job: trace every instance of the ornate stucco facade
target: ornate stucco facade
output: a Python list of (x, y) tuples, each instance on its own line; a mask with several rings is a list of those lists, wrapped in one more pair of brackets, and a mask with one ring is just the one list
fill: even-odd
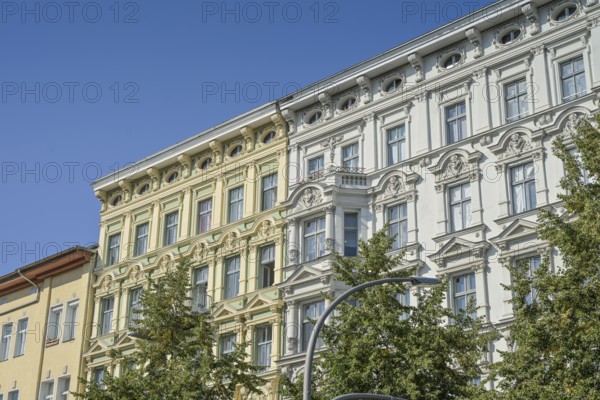
[[(534, 269), (543, 255), (549, 255), (553, 266), (561, 265), (561, 257), (536, 235), (537, 212), (541, 207), (561, 214), (559, 179), (565, 174), (561, 161), (552, 153), (552, 142), (559, 134), (567, 138), (580, 117), (597, 113), (600, 96), (600, 7), (597, 1), (500, 1), (306, 88), (279, 102), (280, 109), (289, 126), (289, 155), (290, 167), (287, 221), (289, 242), (285, 279), (280, 285), (285, 303), (284, 355), (278, 362), (283, 372), (294, 379), (303, 371), (304, 351), (311, 329), (309, 318), (316, 318), (328, 304), (321, 293), (339, 294), (344, 288), (331, 277), (330, 249), (334, 247), (341, 253), (351, 255), (356, 252), (356, 238), (366, 239), (389, 223), (390, 235), (399, 234), (394, 253), (405, 250), (404, 263), (399, 268), (416, 267), (419, 275), (448, 279), (447, 305), (458, 312), (469, 299), (475, 299), (480, 317), (506, 334), (512, 320), (511, 293), (501, 287), (511, 283), (510, 273), (503, 265), (527, 258)], [(502, 340), (492, 344), (484, 363), (496, 360), (507, 344)], [(400, 301), (414, 302), (414, 287), (411, 294)]]
[(190, 275), (194, 310), (202, 312), (213, 304), (215, 321), (219, 328), (217, 352), (226, 352), (244, 336), (252, 346), (247, 351), (255, 365), (264, 367), (260, 375), (267, 380), (263, 397), (268, 399), (277, 394), (278, 376), (275, 360), (280, 357), (281, 301), (277, 284), (281, 282), (284, 262), (285, 228), (285, 209), (282, 204), (287, 194), (287, 133), (285, 122), (272, 104), (232, 120), (137, 163), (130, 168), (96, 182), (94, 188), (102, 204), (99, 265), (93, 286), (95, 325), (88, 350), (83, 354), (89, 365), (90, 379), (101, 379), (102, 369), (109, 362), (107, 350), (115, 348), (134, 352), (135, 340), (128, 333), (132, 307), (139, 297), (139, 288), (147, 287), (147, 278), (156, 279), (166, 272), (167, 266), (181, 255), (191, 255), (196, 264)]
[(91, 312), (88, 308), (95, 253), (93, 249), (75, 247), (34, 262), (0, 278), (0, 399), (32, 399), (43, 398), (66, 399), (70, 391), (82, 390), (78, 378), (85, 375), (85, 366), (81, 356), (91, 321)]

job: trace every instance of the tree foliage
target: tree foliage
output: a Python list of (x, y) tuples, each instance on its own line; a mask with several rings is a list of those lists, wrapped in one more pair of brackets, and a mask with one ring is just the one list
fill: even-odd
[(112, 367), (118, 367), (120, 374), (112, 374), (107, 370), (104, 381), (105, 389), (100, 388), (92, 382), (86, 382), (86, 391), (75, 396), (89, 400), (113, 400), (117, 399), (140, 400), (159, 400), (168, 399), (195, 400), (199, 399), (214, 400), (231, 400), (240, 384), (251, 392), (260, 392), (258, 388), (263, 382), (256, 374), (256, 368), (247, 361), (246, 343), (241, 343), (234, 352), (226, 355), (215, 355), (217, 331), (209, 312), (203, 313), (193, 312), (189, 295), (191, 262), (190, 258), (180, 258), (161, 279), (150, 280), (150, 289), (143, 292), (141, 299), (141, 318), (131, 327), (132, 335), (138, 338), (135, 352), (128, 354), (113, 352)]
[[(471, 398), (484, 391), (483, 387), (471, 383), (481, 375), (480, 363), (490, 340), (496, 337), (494, 332), (482, 333), (482, 321), (468, 317), (473, 305), (463, 313), (456, 315), (449, 309), (443, 306), (447, 283), (443, 283), (434, 287), (417, 290), (417, 305), (403, 305), (397, 298), (408, 290), (402, 283), (367, 288), (351, 298), (354, 304), (342, 303), (322, 333), (325, 345), (313, 373), (314, 399), (327, 400), (343, 394), (353, 393), (371, 393), (389, 395), (416, 400)], [(385, 229), (375, 234), (368, 242), (360, 242), (358, 257), (348, 258), (335, 254), (334, 270), (338, 279), (347, 285), (352, 286), (386, 277), (405, 277), (414, 274), (414, 270), (397, 270), (401, 262), (401, 256), (391, 257), (387, 255), (393, 241)], [(287, 393), (296, 400), (301, 400), (301, 381), (293, 385), (288, 381)]]
[[(560, 213), (543, 210), (540, 215), (540, 237), (557, 249), (562, 259), (562, 265), (556, 265), (556, 271), (552, 272), (548, 257), (533, 276), (527, 275), (522, 267), (510, 267), (513, 278), (513, 290), (515, 294), (513, 301), (515, 320), (510, 329), (509, 343), (514, 350), (503, 353), (503, 359), (492, 367), (493, 377), (499, 380), (497, 398), (514, 400), (577, 399), (600, 399), (600, 184), (600, 132), (591, 124), (600, 125), (600, 116), (596, 115), (595, 120), (584, 120), (572, 135), (572, 141), (578, 150), (578, 154), (571, 154), (564, 138), (560, 137), (554, 143), (556, 156), (564, 162), (566, 176), (560, 181), (564, 194), (559, 196), (566, 212)], [(532, 302), (526, 300), (533, 286), (536, 294)]]

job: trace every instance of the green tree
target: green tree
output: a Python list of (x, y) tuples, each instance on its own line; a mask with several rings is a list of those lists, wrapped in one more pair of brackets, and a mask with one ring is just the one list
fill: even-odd
[[(483, 332), (482, 321), (468, 316), (474, 310), (472, 303), (465, 312), (457, 314), (443, 306), (447, 282), (417, 292), (417, 304), (408, 306), (402, 305), (398, 298), (408, 289), (402, 284), (391, 284), (369, 288), (357, 293), (350, 303), (341, 304), (322, 333), (325, 345), (313, 372), (314, 399), (329, 400), (340, 395), (350, 393), (374, 393), (416, 400), (472, 398), (484, 391), (483, 386), (471, 384), (482, 373), (479, 364), (490, 341), (497, 336), (493, 331)], [(401, 256), (391, 257), (387, 255), (393, 241), (385, 229), (375, 234), (368, 242), (360, 241), (358, 257), (349, 258), (334, 254), (335, 260), (333, 268), (337, 278), (348, 286), (352, 286), (386, 277), (405, 277), (414, 274), (414, 270), (396, 271), (401, 262)], [(302, 382), (291, 383), (286, 381), (286, 392), (296, 400), (300, 400)]]
[(241, 343), (234, 352), (226, 355), (216, 355), (214, 351), (217, 334), (210, 312), (204, 313), (192, 312), (190, 297), (190, 272), (192, 264), (190, 258), (182, 258), (172, 266), (164, 277), (150, 282), (150, 289), (143, 292), (141, 299), (142, 318), (132, 327), (133, 336), (140, 338), (136, 342), (136, 351), (130, 354), (113, 353), (113, 366), (118, 366), (121, 372), (118, 376), (106, 372), (104, 382), (105, 388), (101, 389), (92, 382), (86, 382), (86, 391), (75, 396), (90, 400), (113, 400), (117, 399), (138, 400), (162, 400), (167, 399), (190, 400), (204, 399), (209, 400), (232, 400), (236, 389), (239, 384), (252, 392), (258, 392), (263, 380), (256, 376), (256, 368), (247, 361), (246, 343)]
[[(563, 137), (559, 137), (554, 143), (554, 153), (565, 165), (566, 176), (560, 181), (564, 193), (560, 197), (566, 212), (559, 214), (543, 209), (540, 214), (540, 237), (558, 250), (562, 258), (562, 263), (553, 274), (549, 268), (549, 260), (545, 259), (538, 271), (530, 277), (522, 266), (509, 267), (513, 276), (513, 304), (515, 320), (510, 329), (509, 343), (513, 351), (504, 352), (502, 360), (492, 367), (493, 377), (499, 380), (497, 398), (529, 400), (600, 399), (600, 184), (600, 133), (591, 123), (600, 124), (600, 116), (596, 115), (595, 120), (584, 120), (570, 137), (578, 150), (578, 154), (571, 154)], [(532, 287), (535, 294), (531, 300)]]

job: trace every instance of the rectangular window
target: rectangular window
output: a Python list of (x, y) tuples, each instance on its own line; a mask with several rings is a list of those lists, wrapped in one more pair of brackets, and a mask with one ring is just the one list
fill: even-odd
[(325, 254), (325, 217), (319, 217), (305, 222), (304, 229), (304, 245), (305, 261), (312, 261)]
[(277, 200), (277, 173), (269, 175), (262, 178), (262, 197), (261, 210), (264, 211), (275, 207)]
[(9, 392), (8, 391), (8, 396), (7, 400), (19, 400), (19, 391), (17, 390)]
[(129, 294), (128, 322), (130, 327), (137, 325), (142, 318), (141, 300), (142, 292), (143, 290), (141, 286), (136, 288), (130, 289)]
[(197, 234), (208, 232), (211, 228), (212, 216), (212, 198), (211, 198), (200, 201), (198, 204)]
[(580, 173), (582, 181), (582, 183), (586, 185), (591, 183), (595, 183), (595, 179), (594, 177), (590, 177), (590, 171), (586, 169), (584, 169), (582, 163), (581, 156), (578, 150), (579, 149), (574, 148), (569, 150), (569, 153), (572, 155), (578, 160), (580, 168)]
[(313, 158), (308, 161), (308, 171), (309, 175), (310, 175), (321, 172), (324, 168), (324, 157), (325, 156), (321, 155), (320, 156)]
[(359, 147), (357, 142), (353, 144), (349, 145), (342, 148), (342, 163), (343, 167), (352, 170), (356, 170), (359, 166), (359, 153), (358, 155)]
[(527, 163), (511, 168), (511, 181), (512, 191), (513, 213), (515, 214), (527, 211), (536, 208), (535, 170), (533, 162)]
[(407, 204), (401, 204), (387, 208), (387, 221), (389, 225), (388, 231), (389, 233), (389, 237), (394, 238), (394, 242), (392, 244), (392, 249), (396, 250), (404, 246), (407, 242), (408, 231), (407, 220)]
[(515, 121), (528, 114), (528, 99), (526, 78), (524, 78), (505, 85), (505, 101), (507, 122)]
[(406, 147), (405, 126), (401, 124), (400, 126), (387, 130), (387, 143), (388, 165), (392, 165), (397, 163), (406, 159)]
[(344, 256), (356, 256), (358, 252), (358, 213), (344, 213)]
[[(405, 289), (404, 293), (398, 293), (396, 296), (397, 301), (403, 306), (408, 307), (410, 307), (410, 291), (407, 289)], [(410, 312), (406, 312), (402, 313), (399, 318), (400, 320), (404, 320), (409, 318), (410, 316)]]
[(448, 145), (464, 139), (467, 137), (467, 131), (466, 108), (465, 102), (464, 101), (450, 106), (446, 108), (446, 128)]
[(114, 297), (106, 297), (101, 300), (100, 319), (99, 336), (104, 335), (111, 333), (112, 329), (112, 323), (114, 307)]
[(14, 353), (14, 357), (20, 356), (24, 354), (25, 350), (26, 341), (28, 324), (28, 318), (23, 318), (18, 321), (17, 325), (16, 340)]
[(40, 389), (39, 399), (42, 400), (53, 400), (54, 398), (54, 380), (50, 381), (42, 382)]
[(205, 312), (208, 307), (207, 297), (208, 275), (208, 266), (204, 266), (194, 269), (194, 280), (192, 290), (193, 290), (192, 299), (193, 303), (192, 310), (196, 312)]
[(70, 378), (71, 377), (68, 376), (64, 377), (58, 378), (58, 382), (57, 395), (58, 400), (68, 400), (69, 398), (70, 384)]
[(69, 341), (74, 339), (75, 337), (77, 323), (78, 305), (78, 301), (73, 301), (75, 302), (68, 303), (66, 309), (65, 322), (64, 326), (63, 341)]
[(220, 343), (220, 353), (221, 355), (225, 355), (233, 353), (235, 349), (235, 344), (237, 339), (237, 335), (235, 334), (228, 334), (221, 336)]
[[(528, 278), (532, 278), (537, 270), (538, 270), (541, 264), (541, 256), (534, 256), (528, 258), (519, 260), (519, 266), (526, 268), (526, 275)], [(532, 284), (530, 291), (527, 295), (525, 299), (527, 304), (531, 304), (535, 300), (537, 296), (537, 292), (534, 286)]]
[(174, 243), (177, 241), (178, 227), (178, 215), (179, 215), (178, 211), (169, 213), (165, 217), (164, 240), (164, 246), (166, 246)]
[[(306, 351), (307, 349), (311, 334), (312, 334), (314, 326), (312, 320), (316, 322), (321, 315), (324, 311), (324, 301), (319, 301), (304, 305), (303, 312), (302, 335), (302, 351)], [(323, 346), (322, 339), (318, 338), (316, 345), (316, 348), (319, 348)]]
[(260, 248), (260, 257), (259, 284), (259, 288), (264, 288), (272, 286), (274, 282), (275, 255), (275, 245), (271, 244)]
[(230, 223), (235, 222), (243, 218), (243, 206), (244, 186), (229, 190), (229, 205), (228, 222)]
[(258, 326), (255, 331), (255, 340), (256, 346), (255, 353), (256, 351), (255, 359), (256, 365), (263, 371), (267, 370), (271, 365), (272, 336), (272, 325)]
[(225, 260), (225, 284), (224, 299), (232, 298), (239, 294), (240, 274), (240, 255), (232, 257)]
[(560, 64), (560, 70), (562, 91), (563, 101), (571, 101), (586, 94), (586, 81), (583, 60), (583, 56), (580, 56)]
[(452, 233), (470, 227), (471, 223), (471, 194), (470, 183), (466, 183), (449, 188), (450, 214)]
[(0, 361), (4, 361), (9, 358), (9, 354), (10, 348), (13, 329), (13, 323), (9, 323), (2, 326), (2, 333), (0, 345)]
[(99, 367), (101, 368), (95, 368), (92, 373), (93, 377), (92, 375), (93, 383), (99, 388), (103, 390), (105, 389), (104, 380), (105, 371), (103, 367)]
[(108, 243), (109, 241), (109, 246), (107, 256), (107, 265), (111, 265), (115, 264), (119, 262), (120, 244), (121, 235), (122, 234), (119, 233), (109, 236)]
[(62, 306), (56, 307), (50, 310), (48, 323), (47, 330), (47, 342), (58, 340), (60, 336), (61, 332), (62, 314)]
[[(456, 314), (466, 311), (469, 304), (472, 300), (476, 307), (476, 292), (475, 273), (469, 273), (453, 278), (454, 311)], [(470, 314), (471, 318), (477, 318), (477, 313), (476, 310)]]
[(136, 227), (135, 240), (134, 256), (139, 256), (143, 255), (147, 252), (148, 248), (148, 243), (149, 223), (147, 222), (142, 224), (141, 224)]

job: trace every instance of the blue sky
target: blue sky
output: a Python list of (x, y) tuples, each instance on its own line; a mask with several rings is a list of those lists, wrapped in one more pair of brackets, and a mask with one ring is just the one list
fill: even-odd
[(368, 2), (343, 0), (221, 1), (179, 0), (171, 3), (163, 1), (94, 1), (54, 2), (25, 0), (0, 2), (0, 275), (76, 244), (88, 245), (98, 241), (99, 204), (89, 186), (93, 180), (244, 112), (356, 64), (485, 5), (492, 1), (421, 1), (373, 0)]

